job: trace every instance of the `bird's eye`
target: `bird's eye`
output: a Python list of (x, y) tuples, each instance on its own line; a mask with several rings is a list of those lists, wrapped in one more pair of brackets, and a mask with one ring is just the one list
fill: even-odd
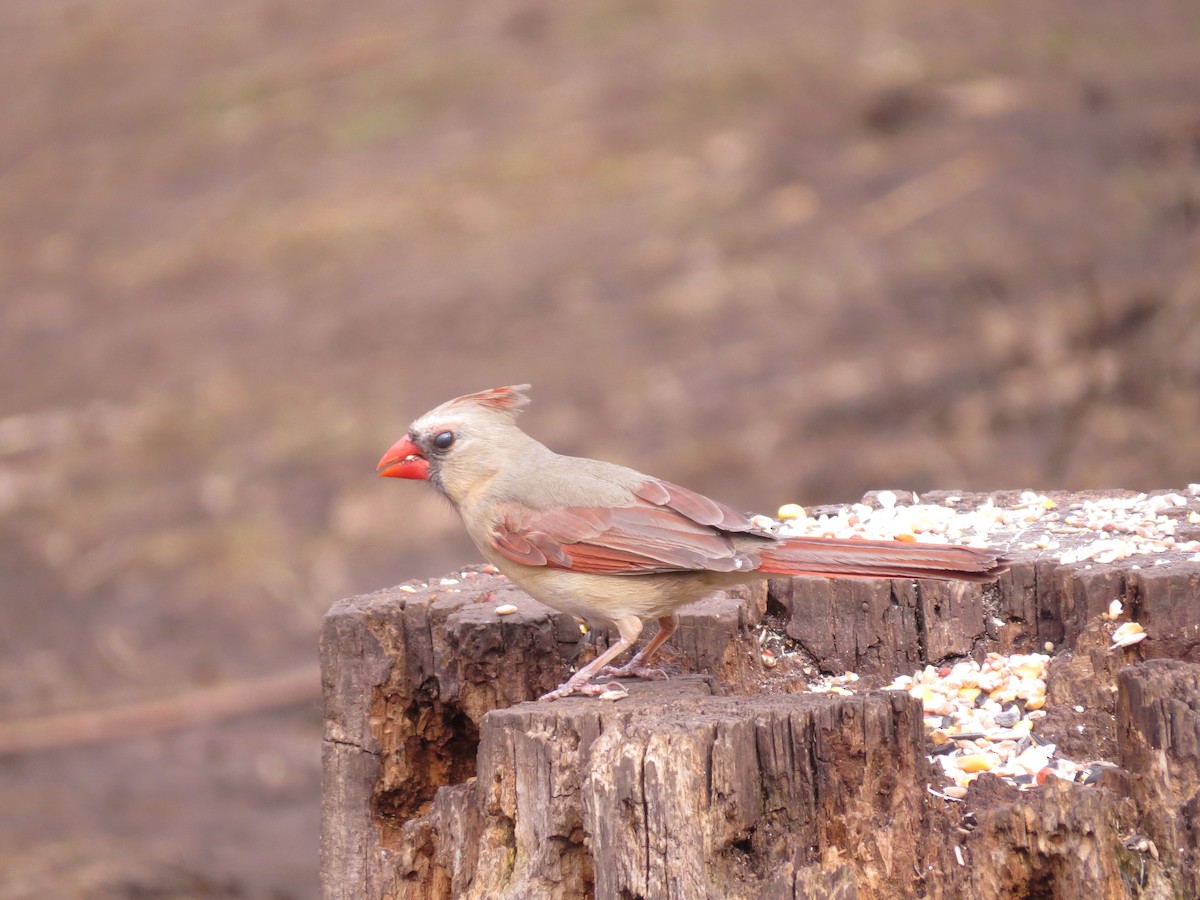
[(455, 440), (455, 436), (453, 432), (449, 431), (445, 431), (440, 433), (434, 438), (432, 443), (435, 449), (442, 450), (447, 450), (452, 446)]

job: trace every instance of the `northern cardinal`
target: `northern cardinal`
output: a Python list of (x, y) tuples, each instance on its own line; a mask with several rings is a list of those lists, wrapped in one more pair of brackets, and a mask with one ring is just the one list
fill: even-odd
[[(381, 476), (429, 481), (453, 504), (482, 555), (525, 592), (549, 606), (596, 624), (614, 625), (621, 639), (541, 700), (552, 700), (574, 694), (599, 695), (607, 686), (590, 682), (594, 675), (662, 677), (647, 664), (677, 627), (676, 609), (723, 588), (776, 575), (955, 579), (988, 582), (1008, 567), (997, 551), (962, 546), (815, 537), (778, 537), (727, 506), (682, 487), (612, 463), (557, 454), (519, 429), (515, 419), (529, 403), (528, 384), (497, 388), (452, 399), (420, 417), (384, 455), (377, 468)], [(605, 666), (637, 641), (644, 619), (657, 618), (660, 631), (620, 669)]]

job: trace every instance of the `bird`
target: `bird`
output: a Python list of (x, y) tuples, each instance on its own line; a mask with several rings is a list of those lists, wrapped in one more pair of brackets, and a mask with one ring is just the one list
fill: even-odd
[[(529, 384), (500, 387), (456, 397), (419, 416), (379, 460), (378, 476), (427, 481), (451, 503), (483, 558), (534, 599), (592, 625), (614, 627), (620, 639), (539, 700), (550, 701), (573, 695), (598, 696), (611, 686), (592, 682), (594, 677), (666, 677), (650, 663), (678, 626), (677, 609), (733, 586), (783, 575), (945, 579), (981, 583), (994, 580), (1009, 564), (995, 549), (955, 545), (778, 535), (730, 507), (684, 487), (615, 463), (558, 454), (518, 428), (517, 417), (530, 404)], [(646, 620), (657, 619), (659, 631), (622, 667), (609, 664), (636, 644)]]

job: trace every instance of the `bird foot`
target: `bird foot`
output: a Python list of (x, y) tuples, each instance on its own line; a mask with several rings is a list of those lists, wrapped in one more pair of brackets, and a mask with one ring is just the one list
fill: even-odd
[(628, 677), (634, 677), (649, 680), (667, 680), (669, 676), (663, 669), (644, 665), (632, 661), (620, 667), (607, 666), (600, 670), (600, 676), (621, 678)]
[(608, 691), (622, 689), (621, 685), (612, 682), (604, 683), (593, 683), (586, 679), (578, 681), (573, 677), (557, 688), (541, 696), (538, 701), (552, 701), (573, 695), (590, 696), (598, 696)]

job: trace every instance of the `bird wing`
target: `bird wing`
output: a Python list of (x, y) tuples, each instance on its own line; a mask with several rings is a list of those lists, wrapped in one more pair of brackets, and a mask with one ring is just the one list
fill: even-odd
[(770, 538), (770, 534), (755, 527), (746, 517), (717, 502), (668, 482), (649, 480), (636, 489), (631, 505), (615, 507), (573, 507), (539, 511), (517, 504), (506, 505), (491, 533), (494, 548), (509, 560), (526, 565), (570, 570), (584, 573), (626, 575), (684, 571), (751, 571), (759, 565), (758, 554), (735, 545), (732, 533), (748, 533)]

